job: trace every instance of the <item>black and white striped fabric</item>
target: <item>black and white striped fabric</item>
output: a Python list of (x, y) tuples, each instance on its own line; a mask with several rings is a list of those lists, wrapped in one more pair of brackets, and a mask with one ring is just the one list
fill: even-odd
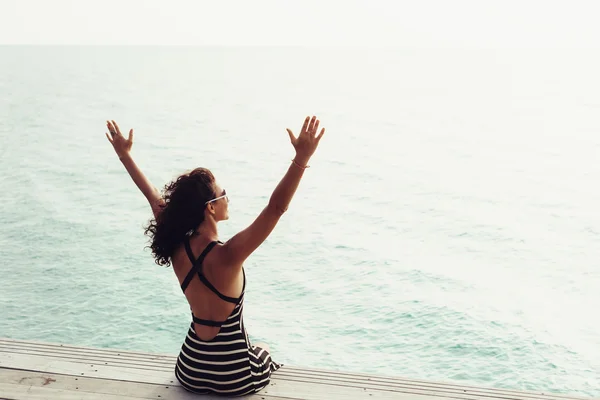
[[(205, 394), (209, 393), (228, 396), (239, 396), (256, 392), (262, 389), (269, 384), (271, 373), (279, 369), (281, 365), (271, 360), (269, 352), (262, 348), (251, 345), (243, 321), (243, 306), (246, 278), (244, 273), (244, 288), (240, 297), (236, 301), (236, 306), (228, 318), (224, 322), (205, 321), (206, 325), (221, 326), (219, 334), (209, 341), (204, 341), (196, 335), (193, 321), (191, 324), (177, 360), (175, 371), (176, 377), (185, 389), (197, 393)], [(194, 263), (189, 275), (196, 273), (201, 274), (201, 264), (205, 255), (214, 245), (214, 241), (195, 262), (189, 249), (188, 254)], [(187, 277), (181, 289), (185, 290), (189, 281)], [(202, 324), (201, 320), (192, 315), (193, 319), (196, 323)], [(186, 241), (186, 251), (190, 243)]]

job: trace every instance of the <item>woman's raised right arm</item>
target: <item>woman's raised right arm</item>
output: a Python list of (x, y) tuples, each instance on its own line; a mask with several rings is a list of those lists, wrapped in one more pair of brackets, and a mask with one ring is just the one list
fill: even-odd
[(257, 249), (271, 233), (281, 217), (287, 209), (298, 187), (308, 162), (314, 153), (325, 131), (324, 127), (318, 135), (319, 120), (314, 117), (306, 117), (299, 135), (295, 137), (291, 130), (287, 129), (292, 144), (297, 152), (286, 173), (273, 192), (267, 205), (255, 220), (246, 228), (235, 235), (223, 245), (225, 263), (230, 266), (241, 266), (247, 257)]

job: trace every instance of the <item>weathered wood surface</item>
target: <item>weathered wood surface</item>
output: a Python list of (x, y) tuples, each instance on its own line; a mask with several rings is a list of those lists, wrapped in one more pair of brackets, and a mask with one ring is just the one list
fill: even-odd
[[(217, 396), (195, 395), (184, 390), (177, 381), (173, 372), (176, 356), (160, 354), (83, 347), (0, 338), (0, 398), (13, 399), (55, 399), (60, 400), (89, 399), (121, 400), (158, 399), (189, 400), (202, 398), (209, 400), (223, 399)], [(319, 400), (323, 399), (340, 400), (368, 399), (437, 400), (451, 399), (468, 400), (556, 400), (577, 399), (577, 397), (543, 393), (487, 388), (369, 375), (297, 368), (286, 365), (273, 374), (270, 385), (258, 393), (244, 398), (266, 400)]]

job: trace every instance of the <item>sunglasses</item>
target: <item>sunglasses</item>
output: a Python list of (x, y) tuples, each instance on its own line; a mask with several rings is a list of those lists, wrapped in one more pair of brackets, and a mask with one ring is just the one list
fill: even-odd
[(206, 202), (205, 205), (207, 205), (210, 203), (214, 202), (223, 198), (225, 198), (229, 203), (229, 200), (226, 192), (224, 188), (222, 194), (222, 195), (212, 199)]

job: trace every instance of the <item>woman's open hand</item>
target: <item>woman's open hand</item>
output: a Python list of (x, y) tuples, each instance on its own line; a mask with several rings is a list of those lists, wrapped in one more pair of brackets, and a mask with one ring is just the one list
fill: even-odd
[(302, 128), (297, 138), (290, 129), (287, 129), (291, 142), (296, 151), (297, 161), (306, 163), (314, 153), (320, 141), (324, 134), (325, 130), (323, 127), (317, 136), (317, 133), (320, 121), (314, 116), (312, 118), (306, 117)]
[(127, 140), (122, 134), (117, 124), (114, 120), (112, 121), (107, 121), (107, 127), (110, 133), (106, 133), (106, 137), (112, 145), (119, 158), (123, 158), (124, 156), (128, 155), (132, 147), (133, 141), (133, 129), (129, 130), (129, 134)]

